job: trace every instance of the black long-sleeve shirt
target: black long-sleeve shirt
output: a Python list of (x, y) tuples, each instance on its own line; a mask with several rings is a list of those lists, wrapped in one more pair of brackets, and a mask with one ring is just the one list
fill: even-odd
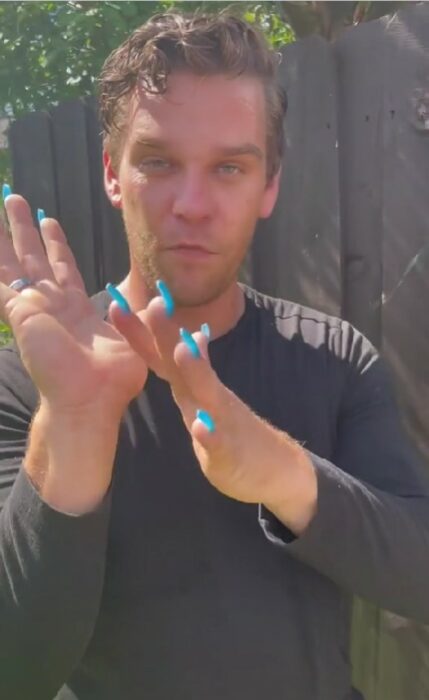
[[(13, 346), (0, 350), (0, 490), (3, 507), (0, 516), (0, 697), (9, 700), (52, 700), (90, 700), (347, 700), (357, 697), (351, 689), (348, 650), (351, 593), (356, 593), (400, 614), (429, 622), (429, 487), (421, 464), (404, 436), (385, 368), (371, 344), (348, 323), (290, 302), (272, 299), (245, 287), (246, 311), (234, 329), (209, 344), (210, 359), (221, 380), (257, 413), (301, 442), (311, 457), (318, 476), (318, 512), (303, 535), (295, 537), (262, 506), (239, 503), (218, 493), (202, 476), (186, 430), (167, 384), (150, 373), (144, 392), (130, 404), (122, 420), (112, 483), (103, 503), (93, 512), (77, 517), (55, 511), (41, 500), (21, 466), (31, 418), (37, 406), (37, 394)], [(107, 313), (108, 297), (104, 292), (93, 298), (101, 314)]]

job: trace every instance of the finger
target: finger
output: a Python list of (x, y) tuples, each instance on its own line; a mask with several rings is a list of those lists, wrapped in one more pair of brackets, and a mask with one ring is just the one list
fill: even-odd
[(174, 318), (167, 315), (165, 304), (162, 298), (158, 296), (151, 300), (146, 309), (144, 315), (145, 322), (153, 336), (156, 349), (161, 359), (166, 374), (170, 383), (175, 384), (175, 389), (177, 393), (181, 393), (181, 382), (177, 367), (174, 358), (174, 352), (176, 344), (180, 339), (179, 328)]
[(198, 349), (198, 356), (192, 348), (188, 338), (179, 342), (176, 346), (173, 354), (176, 370), (198, 407), (208, 412), (216, 424), (220, 418), (223, 410), (227, 408), (234, 395), (222, 384), (210, 363), (207, 349), (208, 339), (202, 332), (196, 332), (191, 336), (195, 345)]
[(119, 307), (118, 303), (114, 301), (109, 308), (109, 317), (112, 323), (121, 334), (128, 341), (130, 345), (145, 361), (149, 368), (157, 374), (160, 378), (165, 379), (165, 373), (158, 353), (155, 347), (153, 337), (149, 330), (136, 314), (132, 313), (126, 313)]
[(30, 207), (24, 198), (18, 195), (11, 195), (5, 199), (5, 206), (11, 231), (13, 246), (17, 257), (25, 276), (32, 280), (36, 281), (44, 279), (54, 280), (54, 275), (48, 260), (38, 231), (34, 225)]
[(11, 289), (5, 284), (0, 282), (0, 319), (6, 324), (10, 325), (9, 314), (9, 305), (12, 300), (19, 294)]
[(9, 313), (10, 311), (10, 303), (20, 294), (8, 286), (14, 281), (24, 276), (24, 273), (18, 260), (9, 234), (4, 223), (0, 219), (0, 317), (2, 321), (10, 325)]
[(17, 258), (11, 238), (4, 224), (0, 221), (0, 280), (4, 285), (8, 285), (13, 281), (24, 276), (23, 270)]
[[(201, 409), (195, 415), (190, 428), (190, 432), (193, 439), (210, 454), (211, 458), (215, 457), (216, 453), (220, 453), (224, 446), (224, 444), (222, 433), (218, 426), (214, 422), (212, 418), (210, 422), (206, 420), (204, 414), (201, 417)], [(209, 427), (212, 423), (214, 427)]]
[(85, 286), (81, 275), (79, 271), (73, 254), (70, 248), (65, 235), (58, 221), (52, 218), (44, 218), (40, 223), (41, 235), (46, 251), (46, 256), (56, 281), (62, 287), (76, 288), (86, 293)]

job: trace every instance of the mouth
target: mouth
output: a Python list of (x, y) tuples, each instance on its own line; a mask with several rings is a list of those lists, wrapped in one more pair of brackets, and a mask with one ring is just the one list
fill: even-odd
[(168, 247), (166, 251), (175, 255), (192, 259), (202, 259), (207, 258), (215, 254), (202, 246), (186, 244), (179, 244), (179, 245)]

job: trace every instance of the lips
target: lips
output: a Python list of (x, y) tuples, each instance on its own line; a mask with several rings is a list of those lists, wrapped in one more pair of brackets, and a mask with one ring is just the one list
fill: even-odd
[(181, 251), (185, 252), (189, 251), (190, 252), (210, 254), (213, 252), (201, 246), (193, 244), (179, 244), (177, 245), (168, 247), (167, 250)]
[(176, 247), (168, 248), (166, 252), (171, 255), (177, 260), (180, 260), (188, 262), (203, 262), (208, 260), (214, 257), (213, 253), (199, 246), (174, 246)]

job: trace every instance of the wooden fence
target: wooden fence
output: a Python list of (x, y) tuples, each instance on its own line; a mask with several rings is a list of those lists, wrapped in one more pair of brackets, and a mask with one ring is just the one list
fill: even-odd
[[(315, 36), (284, 48), (281, 78), (288, 92), (290, 107), (287, 123), (287, 145), (279, 200), (271, 219), (260, 223), (242, 277), (266, 293), (289, 298), (350, 320), (378, 346), (393, 369), (406, 426), (429, 463), (429, 258), (429, 4), (423, 3), (390, 16), (346, 31), (333, 45)], [(27, 196), (35, 211), (39, 206), (62, 222), (90, 293), (100, 290), (107, 281), (119, 282), (128, 269), (128, 255), (120, 215), (111, 208), (103, 191), (99, 129), (94, 100), (68, 102), (46, 112), (30, 114), (14, 123), (10, 134), (15, 190)], [(355, 681), (369, 700), (426, 700), (429, 696), (429, 630), (356, 600), (352, 638)]]

